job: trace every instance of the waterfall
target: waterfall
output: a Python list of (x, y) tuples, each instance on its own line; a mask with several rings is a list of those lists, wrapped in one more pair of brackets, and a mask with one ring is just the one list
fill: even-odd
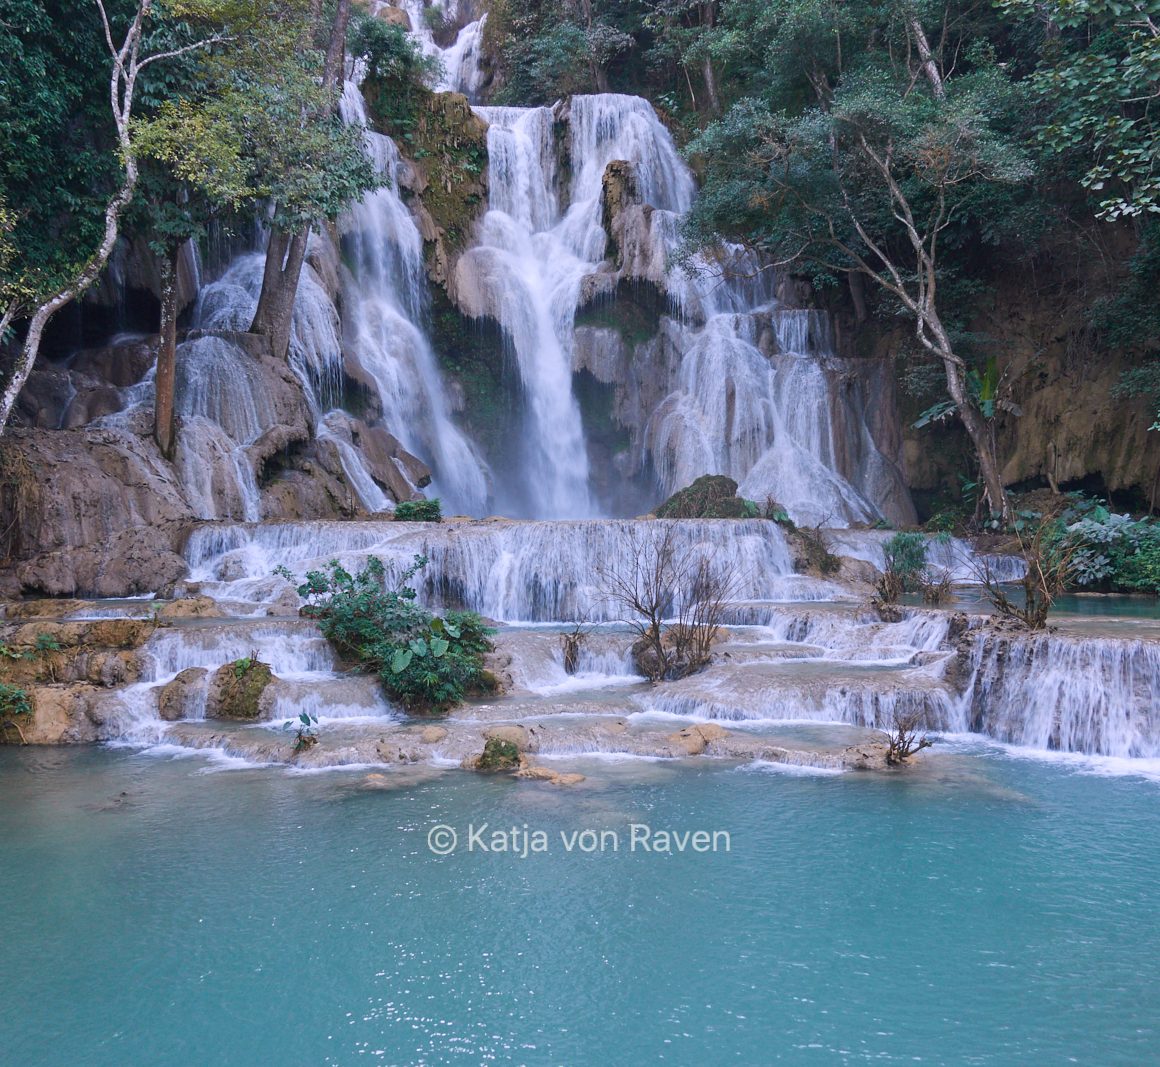
[[(453, 24), (459, 17), (458, 0), (447, 0), (426, 4), (421, 0), (403, 0), (398, 6), (408, 14), (412, 36), (416, 39), (424, 53), (440, 60), (441, 72), (435, 86), (436, 91), (462, 92), (472, 103), (476, 100), (481, 86), (480, 47), (487, 14), (458, 28), (455, 39), (448, 48), (441, 48), (435, 41), (429, 19), (433, 15)], [(376, 0), (371, 7), (376, 14), (388, 5)]]
[[(583, 369), (618, 390), (617, 418), (633, 436), (636, 470), (654, 473), (660, 494), (667, 495), (704, 474), (727, 474), (739, 482), (743, 495), (761, 502), (772, 497), (800, 523), (838, 525), (879, 520), (913, 521), (913, 511), (897, 462), (881, 453), (870, 428), (881, 400), (859, 366), (833, 355), (828, 319), (818, 312), (784, 307), (775, 297), (775, 274), (754, 257), (729, 247), (695, 257), (686, 268), (671, 263), (680, 246), (680, 222), (696, 195), (692, 176), (648, 101), (636, 97), (604, 94), (572, 97), (566, 108), (476, 108), (489, 125), (490, 197), (474, 246), (459, 259), (452, 288), (466, 313), (498, 320), (510, 338), (528, 407), (524, 469), (516, 474), (527, 498), (523, 513), (538, 517), (571, 517), (594, 513), (587, 446), (573, 374)], [(626, 352), (617, 332), (576, 326), (577, 311), (612, 297), (618, 280), (653, 285), (668, 303), (656, 336)], [(612, 221), (616, 246), (610, 250), (603, 188), (607, 167), (615, 161), (628, 176), (632, 199)], [(620, 267), (610, 272), (613, 251)]]
[[(336, 557), (349, 569), (361, 567), (368, 556), (378, 556), (398, 573), (419, 553), (430, 561), (414, 582), (426, 601), (436, 606), (465, 607), (502, 621), (558, 621), (618, 619), (625, 610), (608, 599), (608, 574), (630, 567), (632, 547), (670, 524), (629, 520), (592, 520), (565, 522), (486, 522), (450, 525), (391, 523), (298, 523), (269, 526), (213, 526), (194, 531), (186, 550), (193, 581), (237, 583), (237, 589), (217, 588), (214, 595), (245, 599), (244, 583), (267, 578), (280, 563), (301, 574)], [(738, 602), (842, 599), (843, 591), (830, 583), (794, 574), (791, 552), (778, 525), (764, 520), (690, 520), (671, 523), (677, 553), (702, 553), (735, 579), (732, 595)]]
[(975, 637), (970, 656), (971, 678), (963, 698), (970, 729), (1010, 743), (1041, 749), (1132, 757), (1160, 757), (1160, 642), (1058, 635), (1013, 636), (980, 633)]
[(489, 497), (486, 469), (468, 440), (453, 423), (435, 359), (422, 325), (426, 288), (421, 236), (398, 192), (399, 153), (391, 140), (368, 129), (364, 98), (356, 83), (346, 82), (341, 104), (344, 121), (364, 128), (367, 151), (388, 182), (353, 207), (343, 229), (352, 267), (344, 299), (347, 341), (353, 357), (374, 380), (383, 412), (383, 420), (407, 450), (429, 462), (433, 475), (431, 495), (440, 497), (449, 512), (481, 515)]
[(489, 209), (481, 223), (477, 244), (462, 256), (457, 269), (459, 292), (471, 294), (468, 300), (474, 312), (497, 319), (511, 339), (528, 408), (523, 454), (524, 470), (517, 473), (533, 516), (582, 517), (592, 512), (588, 488), (588, 460), (579, 406), (573, 393), (570, 335), (581, 280), (593, 266), (568, 239), (568, 218), (561, 216), (556, 197), (552, 114), (548, 109), (480, 108), (479, 113), (489, 123), (488, 140), (490, 187)]

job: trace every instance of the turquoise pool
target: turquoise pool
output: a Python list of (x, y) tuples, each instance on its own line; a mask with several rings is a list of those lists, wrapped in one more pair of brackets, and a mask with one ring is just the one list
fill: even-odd
[[(111, 1065), (432, 1063), (1148, 1064), (1160, 1059), (1160, 784), (951, 743), (906, 778), (800, 774), (692, 763), (588, 763), (588, 781), (570, 790), (451, 772), (372, 776), (357, 770), (308, 775), (106, 750), (0, 751), (0, 895), (5, 902), (0, 1007), (5, 1063)], [(627, 848), (632, 823), (656, 829), (727, 831), (729, 851), (646, 852)], [(526, 856), (465, 848), (470, 825), (545, 832), (550, 851)], [(619, 851), (567, 852), (560, 836), (585, 830), (619, 833)], [(449, 857), (431, 854), (426, 836), (437, 823), (456, 829), (461, 846)]]

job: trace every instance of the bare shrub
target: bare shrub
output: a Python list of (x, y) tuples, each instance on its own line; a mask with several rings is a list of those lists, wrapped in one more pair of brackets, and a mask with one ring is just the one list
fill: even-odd
[(1021, 555), (1025, 563), (1024, 575), (1018, 584), (1023, 594), (1022, 603), (1011, 598), (994, 572), (991, 560), (985, 556), (974, 561), (973, 570), (987, 598), (1001, 616), (1012, 619), (1032, 631), (1046, 628), (1049, 613), (1055, 601), (1066, 589), (1071, 578), (1079, 545), (1074, 539), (1062, 536), (1057, 514), (1044, 514), (1030, 533), (1023, 529), (1016, 530)]
[(886, 732), (888, 747), (886, 761), (888, 765), (897, 766), (905, 762), (911, 755), (933, 745), (933, 741), (924, 733), (925, 719), (925, 711), (913, 711), (903, 712), (896, 709), (893, 718), (890, 730)]
[(638, 669), (653, 682), (685, 676), (708, 664), (712, 647), (718, 636), (726, 607), (737, 587), (739, 576), (718, 565), (702, 547), (680, 547), (675, 524), (658, 520), (644, 530), (632, 529), (622, 556), (601, 572), (606, 598), (628, 612), (628, 624), (637, 636), (633, 652)]
[(575, 622), (571, 630), (567, 631), (561, 635), (561, 642), (565, 672), (570, 675), (577, 673), (580, 653), (586, 643), (590, 630), (586, 614)]
[(941, 572), (937, 572), (932, 569), (925, 573), (920, 584), (923, 602), (929, 605), (938, 606), (948, 604), (953, 599), (953, 584), (950, 570), (944, 568)]

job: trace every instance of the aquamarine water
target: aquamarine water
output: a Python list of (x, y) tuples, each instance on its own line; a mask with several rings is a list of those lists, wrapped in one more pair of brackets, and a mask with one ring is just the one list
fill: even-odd
[[(589, 780), (573, 790), (425, 769), (412, 779), (351, 771), (306, 775), (268, 769), (212, 770), (213, 764), (106, 750), (0, 751), (0, 898), (4, 903), (0, 1020), (4, 1063), (91, 1065), (442, 1063), (1143, 1064), (1160, 1062), (1160, 785), (950, 744), (906, 777), (797, 775), (695, 762), (588, 764)], [(632, 821), (657, 828), (728, 830), (731, 851), (663, 855), (625, 850)], [(545, 830), (552, 851), (527, 856), (462, 851), (462, 835), (471, 823)], [(557, 834), (590, 828), (621, 832), (619, 852), (566, 853)], [(461, 851), (436, 858), (425, 840), (436, 822), (460, 830)]]

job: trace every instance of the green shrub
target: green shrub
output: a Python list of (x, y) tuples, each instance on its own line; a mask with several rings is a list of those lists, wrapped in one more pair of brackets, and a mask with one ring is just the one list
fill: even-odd
[(483, 752), (476, 763), (476, 769), (482, 771), (503, 771), (515, 769), (519, 766), (519, 749), (513, 742), (495, 738), (491, 738), (486, 741)]
[[(318, 620), (322, 633), (344, 655), (378, 676), (385, 691), (414, 712), (444, 711), (461, 701), (466, 693), (486, 687), (483, 655), (492, 648), (489, 637), (492, 632), (477, 613), (451, 611), (440, 618), (417, 603), (415, 590), (407, 584), (428, 562), (424, 556), (417, 556), (393, 589), (386, 589), (386, 572), (382, 561), (373, 557), (353, 576), (336, 561), (330, 561), (324, 571), (309, 572), (297, 592), (308, 601), (302, 613)], [(291, 577), (284, 568), (277, 573)]]
[(397, 503), (394, 514), (394, 521), (440, 522), (442, 518), (441, 511), (441, 503), (439, 499), (407, 501)]
[(900, 532), (888, 539), (884, 545), (885, 564), (883, 573), (878, 583), (878, 595), (883, 602), (892, 603), (903, 593), (919, 589), (923, 582), (927, 559), (927, 539), (919, 532)]
[(33, 710), (27, 691), (21, 687), (7, 683), (0, 683), (0, 722), (18, 717), (26, 717), (31, 715)]
[(1084, 510), (1083, 516), (1061, 528), (1057, 536), (1074, 547), (1071, 575), (1074, 584), (1085, 587), (1108, 589), (1114, 591), (1160, 593), (1160, 526), (1148, 518), (1134, 519), (1128, 515), (1110, 513), (1101, 505), (1080, 505), (1076, 508)]

